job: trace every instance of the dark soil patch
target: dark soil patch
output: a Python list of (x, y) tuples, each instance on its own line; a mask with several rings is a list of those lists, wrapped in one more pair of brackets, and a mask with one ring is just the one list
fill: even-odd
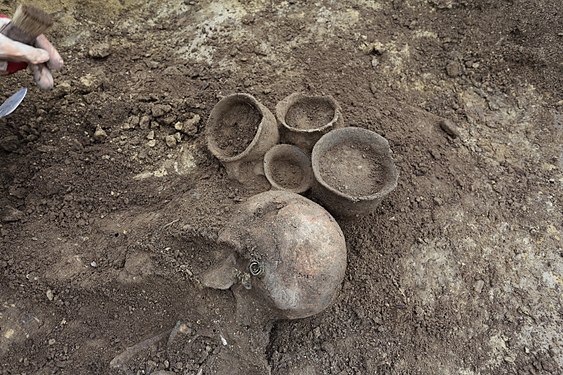
[(385, 179), (385, 171), (382, 165), (378, 161), (377, 156), (369, 146), (344, 143), (335, 146), (326, 152), (322, 159), (320, 167), (321, 178), (330, 186), (346, 194), (354, 196), (365, 196), (374, 194), (383, 188)]
[(335, 110), (331, 103), (327, 100), (322, 98), (304, 98), (299, 101), (290, 107), (286, 115), (286, 123), (290, 126), (297, 129), (315, 129), (320, 128), (332, 121), (335, 115)]
[(272, 161), (271, 168), (271, 173), (272, 177), (276, 183), (280, 186), (290, 189), (294, 189), (300, 186), (304, 176), (303, 171), (299, 165), (291, 161), (282, 159), (278, 159)]
[(219, 147), (224, 151), (227, 156), (234, 156), (243, 152), (250, 144), (254, 138), (262, 118), (262, 116), (256, 107), (248, 103), (240, 102), (232, 106), (219, 121), (219, 125), (216, 130), (216, 140)]

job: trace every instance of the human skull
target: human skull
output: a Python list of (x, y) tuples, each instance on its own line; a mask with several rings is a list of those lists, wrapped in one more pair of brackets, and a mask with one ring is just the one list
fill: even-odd
[(335, 299), (345, 274), (346, 264), (346, 245), (343, 233), (334, 218), (321, 206), (297, 194), (283, 191), (269, 191), (252, 197), (239, 207), (232, 220), (219, 234), (219, 241), (227, 245), (232, 251), (225, 255), (225, 260), (204, 275), (203, 280), (204, 285), (220, 289), (228, 289), (238, 282), (243, 285), (233, 288), (237, 300), (262, 301), (265, 308), (269, 308), (280, 318), (294, 319), (308, 317), (323, 311)]

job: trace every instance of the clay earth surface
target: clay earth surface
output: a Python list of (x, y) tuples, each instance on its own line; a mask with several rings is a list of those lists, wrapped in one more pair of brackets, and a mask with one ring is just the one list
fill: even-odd
[[(562, 14), (559, 0), (267, 1), (113, 1), (36, 0), (56, 17), (50, 36), (67, 63), (52, 92), (39, 92), (25, 73), (1, 78), (2, 101), (22, 86), (30, 89), (22, 105), (10, 116), (0, 120), (0, 374), (121, 374), (109, 362), (129, 347), (173, 329), (182, 320), (203, 336), (189, 346), (183, 338), (139, 352), (131, 372), (196, 374), (211, 362), (222, 342), (212, 326), (235, 308), (231, 294), (201, 287), (201, 273), (216, 260), (215, 237), (236, 205), (263, 190), (233, 183), (205, 147), (205, 121), (218, 99), (234, 92), (248, 92), (273, 111), (277, 102), (293, 92), (333, 96), (339, 102), (347, 126), (361, 125), (388, 138), (400, 173), (399, 185), (372, 216), (339, 221), (348, 244), (348, 268), (338, 300), (323, 313), (305, 320), (276, 322), (260, 356), (275, 374), (560, 374), (563, 366), (561, 329), (563, 140), (561, 37)], [(16, 1), (0, 4), (1, 13), (12, 14)], [(439, 124), (446, 118), (457, 128), (446, 133)], [(235, 356), (230, 368), (243, 370)]]

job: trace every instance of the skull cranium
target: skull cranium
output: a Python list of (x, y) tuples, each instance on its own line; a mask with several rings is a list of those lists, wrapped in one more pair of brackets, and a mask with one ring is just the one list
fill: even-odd
[(206, 273), (203, 278), (203, 283), (207, 286), (220, 289), (228, 289), (238, 283), (243, 285), (232, 288), (238, 301), (253, 301), (247, 305), (263, 304), (264, 310), (272, 311), (276, 318), (294, 319), (307, 317), (321, 312), (334, 300), (339, 290), (345, 273), (346, 263), (346, 245), (343, 233), (337, 223), (327, 211), (317, 204), (297, 194), (280, 191), (270, 191), (251, 197), (248, 201), (241, 205), (231, 221), (219, 235), (219, 241), (228, 245), (232, 252), (225, 254), (224, 261)]

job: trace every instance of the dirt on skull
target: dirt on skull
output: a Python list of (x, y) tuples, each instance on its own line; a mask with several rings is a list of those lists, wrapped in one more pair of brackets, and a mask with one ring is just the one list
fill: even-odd
[(298, 129), (307, 130), (320, 128), (328, 124), (334, 119), (335, 113), (335, 109), (328, 99), (324, 98), (306, 97), (296, 102), (288, 109), (285, 120), (289, 126)]
[(321, 157), (320, 166), (320, 173), (323, 180), (330, 186), (343, 193), (353, 196), (367, 196), (375, 194), (383, 188), (385, 179), (385, 170), (379, 161), (377, 156), (369, 145), (359, 145), (348, 142), (336, 145), (330, 149)]
[(231, 106), (221, 118), (216, 130), (216, 142), (220, 149), (229, 157), (235, 156), (243, 152), (250, 144), (255, 136), (262, 118), (260, 111), (254, 106), (246, 102), (240, 102)]

